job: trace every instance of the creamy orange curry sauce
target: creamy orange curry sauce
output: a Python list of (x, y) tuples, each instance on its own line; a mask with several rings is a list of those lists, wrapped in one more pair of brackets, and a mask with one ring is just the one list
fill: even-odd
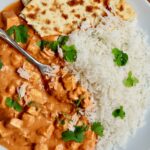
[[(54, 64), (60, 67), (57, 76), (51, 77), (45, 77), (43, 78), (37, 68), (28, 61), (19, 53), (7, 43), (0, 39), (0, 59), (3, 64), (2, 68), (0, 70), (0, 145), (2, 145), (10, 150), (57, 150), (94, 150), (97, 138), (96, 134), (89, 128), (84, 132), (85, 139), (81, 142), (77, 142), (73, 141), (65, 142), (62, 138), (62, 133), (68, 130), (68, 127), (72, 120), (72, 117), (76, 114), (78, 114), (78, 108), (75, 103), (75, 101), (82, 97), (80, 106), (83, 110), (90, 105), (90, 94), (76, 81), (75, 77), (68, 72), (66, 68), (66, 64), (64, 60), (60, 58), (49, 49), (46, 48), (41, 51), (39, 47), (36, 43), (41, 40), (41, 39), (32, 28), (28, 26), (29, 31), (28, 32), (29, 36), (28, 41), (24, 44), (19, 43), (23, 48), (35, 58), (42, 63), (50, 65)], [(6, 30), (15, 25), (19, 25), (23, 24), (27, 26), (27, 25), (23, 20), (18, 17), (21, 10), (23, 6), (20, 2), (18, 2), (6, 8), (1, 14), (0, 20), (0, 27)], [(88, 125), (90, 128), (90, 124), (86, 117), (80, 114), (76, 126)], [(22, 78), (17, 72), (18, 68), (23, 68), (29, 72), (30, 76), (29, 80)], [(6, 104), (6, 100), (10, 99), (16, 102), (21, 108), (21, 110), (14, 107), (9, 107)], [(19, 96), (18, 91), (22, 86), (23, 84), (25, 88), (24, 95), (21, 97)], [(55, 40), (55, 37), (45, 37), (42, 39), (51, 40)]]

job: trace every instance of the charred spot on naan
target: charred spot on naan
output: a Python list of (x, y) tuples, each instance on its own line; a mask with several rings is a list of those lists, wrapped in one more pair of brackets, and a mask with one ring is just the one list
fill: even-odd
[(62, 16), (64, 19), (68, 19), (68, 15), (66, 14), (62, 14)]
[(72, 1), (68, 1), (67, 4), (72, 7), (73, 6), (79, 5), (83, 5), (84, 3), (84, 1), (82, 0), (78, 0), (74, 1), (76, 0), (70, 0)]
[(36, 13), (31, 13), (27, 15), (27, 17), (34, 20), (35, 18), (36, 20)]
[(42, 2), (43, 7), (44, 6), (45, 6), (49, 5), (45, 2)]
[(47, 24), (51, 24), (51, 21), (48, 19), (46, 19), (45, 22)]

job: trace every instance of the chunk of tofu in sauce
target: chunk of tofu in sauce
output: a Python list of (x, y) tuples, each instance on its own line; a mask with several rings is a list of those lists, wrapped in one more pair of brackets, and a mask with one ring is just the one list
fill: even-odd
[[(67, 114), (71, 118), (77, 111), (74, 101), (81, 95), (86, 95), (84, 90), (76, 83), (75, 78), (71, 75), (67, 75), (63, 76), (60, 71), (61, 77), (57, 79), (43, 78), (37, 68), (31, 64), (19, 53), (16, 50), (0, 39), (0, 58), (4, 65), (0, 72), (0, 139), (0, 145), (4, 146), (10, 150), (17, 150), (21, 148), (23, 150), (78, 150), (82, 149), (83, 150), (94, 150), (96, 142), (96, 135), (91, 131), (87, 131), (85, 134), (86, 137), (84, 142), (80, 143), (72, 142), (64, 142), (61, 137), (62, 132), (66, 130), (68, 121), (66, 116), (61, 114)], [(19, 43), (24, 49), (39, 61), (43, 63), (48, 64), (54, 63), (63, 67), (65, 66), (64, 61), (61, 61), (52, 51), (48, 50), (41, 51), (39, 47), (35, 44), (41, 39), (30, 26), (29, 29), (29, 38), (27, 43), (23, 44)], [(6, 30), (14, 25), (26, 24), (23, 20), (18, 17), (20, 12), (23, 7), (21, 3), (17, 2), (10, 6), (0, 13), (0, 27)], [(8, 108), (5, 103), (7, 96), (13, 99), (20, 104), (23, 110), (20, 112), (15, 111), (13, 108)], [(18, 75), (17, 70), (18, 68), (23, 66), (23, 64), (32, 76), (30, 80), (25, 80)], [(25, 92), (25, 96), (20, 98), (17, 92), (18, 87), (22, 85), (25, 81), (29, 83)], [(66, 121), (66, 125), (59, 124), (59, 113)], [(53, 41), (57, 39), (57, 37), (50, 37), (43, 37), (42, 39)], [(83, 101), (83, 108), (88, 107), (89, 103), (87, 99), (90, 97), (86, 97), (86, 102)], [(93, 136), (90, 138), (91, 134)]]

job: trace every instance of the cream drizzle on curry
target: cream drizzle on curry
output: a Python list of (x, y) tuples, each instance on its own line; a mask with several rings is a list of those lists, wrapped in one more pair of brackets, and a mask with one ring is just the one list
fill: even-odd
[[(85, 133), (85, 138), (83, 142), (79, 143), (74, 141), (64, 142), (62, 139), (62, 132), (66, 131), (70, 122), (72, 117), (76, 114), (78, 114), (78, 109), (74, 103), (81, 95), (83, 99), (80, 106), (84, 109), (90, 105), (90, 94), (76, 81), (75, 77), (66, 70), (66, 65), (65, 61), (53, 53), (50, 49), (46, 49), (40, 50), (36, 43), (41, 39), (32, 28), (28, 26), (29, 30), (28, 33), (29, 35), (28, 42), (24, 44), (19, 43), (23, 48), (35, 58), (39, 61), (45, 64), (51, 65), (52, 64), (58, 65), (60, 68), (57, 76), (52, 78), (47, 77), (43, 78), (37, 68), (29, 62), (19, 53), (17, 51), (2, 40), (0, 40), (0, 59), (4, 65), (0, 71), (0, 145), (4, 146), (10, 150), (33, 150), (31, 149), (38, 150), (94, 150), (96, 145), (97, 135), (89, 128)], [(19, 18), (18, 16), (23, 7), (21, 3), (17, 2), (7, 8), (1, 12), (0, 16), (0, 27), (7, 31), (11, 26), (23, 24), (27, 26), (26, 22)], [(6, 106), (5, 101), (8, 97), (18, 102), (23, 108), (23, 112), (18, 112), (13, 109)], [(23, 67), (28, 71), (31, 77), (28, 81), (20, 77), (17, 71), (17, 69)], [(76, 125), (86, 125), (91, 126), (86, 117), (82, 115), (80, 115)], [(23, 85), (23, 83), (27, 85), (24, 97), (18, 100), (19, 95), (18, 94), (17, 89)], [(57, 37), (52, 37), (50, 36), (41, 38), (52, 41), (57, 39)]]

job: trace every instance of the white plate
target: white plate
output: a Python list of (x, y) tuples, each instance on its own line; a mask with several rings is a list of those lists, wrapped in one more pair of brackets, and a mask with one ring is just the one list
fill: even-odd
[[(129, 139), (129, 141), (125, 150), (150, 150), (150, 141), (149, 143), (150, 135), (150, 111), (148, 114), (147, 112), (146, 121), (147, 123), (143, 128), (139, 129), (134, 137)], [(138, 20), (139, 24), (147, 34), (148, 35), (150, 35), (150, 5), (146, 0), (128, 0), (135, 9), (138, 15)], [(0, 10), (1, 10), (6, 6), (11, 3), (15, 1), (16, 0), (5, 0), (0, 2)], [(4, 150), (4, 149), (0, 147), (0, 150)], [(149, 37), (149, 42), (150, 40), (150, 36)]]
[(148, 36), (149, 34), (149, 42), (150, 40), (150, 2), (147, 1), (149, 0), (126, 0), (135, 8), (138, 18), (138, 22), (139, 24), (147, 34)]
[[(146, 116), (146, 124), (143, 128), (139, 129), (134, 137), (129, 139), (129, 141), (126, 149), (124, 150), (150, 150), (150, 140), (149, 142), (150, 136), (150, 111), (149, 111)], [(142, 28), (144, 31), (148, 36), (148, 40), (150, 43), (150, 3), (147, 2), (147, 0), (127, 0), (135, 9), (137, 13), (138, 17), (138, 23)]]

